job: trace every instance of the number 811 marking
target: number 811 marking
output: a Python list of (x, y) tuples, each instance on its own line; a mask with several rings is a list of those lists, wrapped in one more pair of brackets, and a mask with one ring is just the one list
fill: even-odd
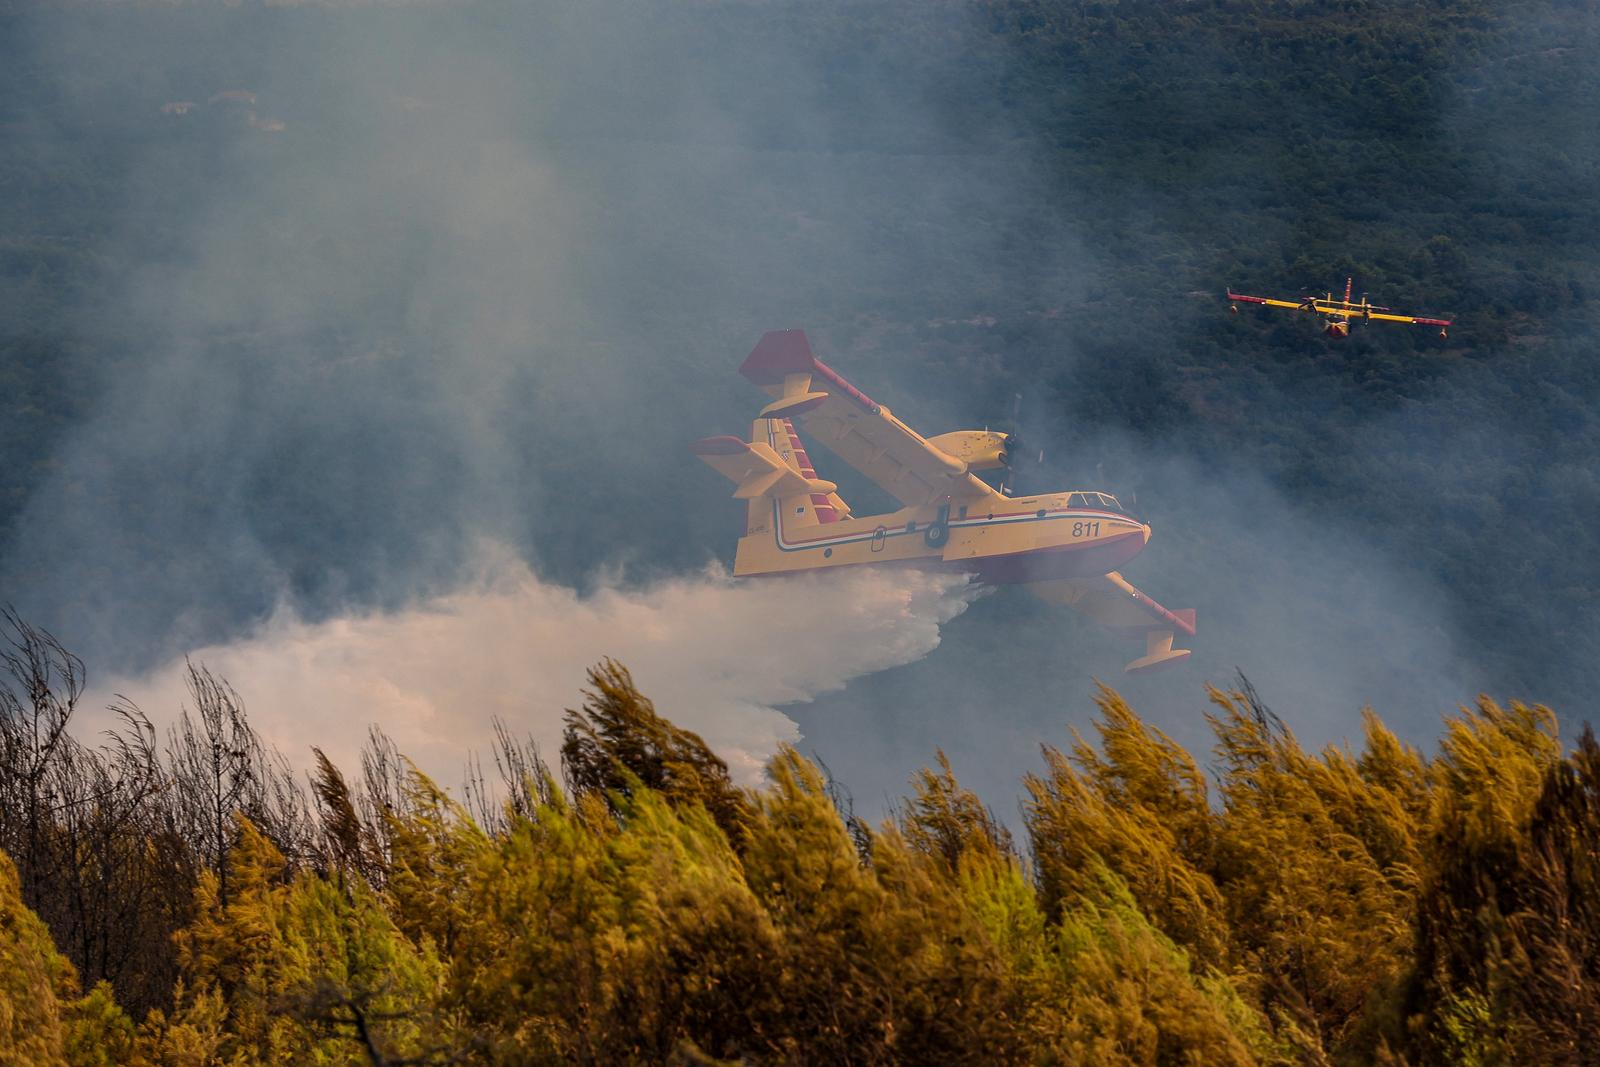
[(1100, 532), (1101, 521), (1075, 521), (1072, 526), (1072, 536), (1076, 537), (1091, 536), (1098, 536)]

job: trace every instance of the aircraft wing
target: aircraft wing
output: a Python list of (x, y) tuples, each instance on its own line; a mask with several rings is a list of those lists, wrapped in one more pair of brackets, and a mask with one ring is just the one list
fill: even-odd
[(1196, 615), (1193, 609), (1169, 610), (1128, 582), (1118, 572), (1112, 571), (1099, 578), (1043, 581), (1028, 584), (1029, 590), (1047, 602), (1072, 606), (1115, 633), (1146, 638), (1146, 653), (1128, 664), (1125, 669), (1132, 673), (1179, 661), (1191, 655), (1189, 650), (1171, 648), (1179, 633), (1194, 636)]
[(1452, 325), (1451, 320), (1409, 316), (1375, 311), (1368, 313), (1359, 305), (1351, 305), (1341, 302), (1313, 298), (1310, 303), (1287, 301), (1235, 293), (1229, 290), (1226, 295), (1230, 301), (1252, 303), (1298, 310), (1313, 311), (1321, 315), (1351, 319), (1394, 321), (1407, 323), (1445, 327)]
[(1305, 302), (1295, 302), (1235, 293), (1231, 291), (1227, 291), (1227, 297), (1230, 301), (1251, 303), (1300, 310), (1307, 310)]
[(968, 463), (939, 449), (814, 356), (802, 329), (764, 334), (740, 368), (741, 373), (776, 399), (757, 416), (763, 418), (797, 418), (807, 432), (907, 506), (920, 505), (951, 496), (982, 496), (993, 491), (968, 471)]
[(1383, 320), (1444, 327), (1451, 325), (1453, 321), (1439, 319), (1391, 314), (1373, 313), (1370, 317), (1376, 320)]
[(1366, 313), (1358, 306), (1351, 308), (1319, 305), (1316, 309), (1319, 314), (1342, 317), (1348, 319), (1396, 321), (1406, 323), (1447, 327), (1452, 324), (1451, 320), (1446, 320), (1376, 312)]

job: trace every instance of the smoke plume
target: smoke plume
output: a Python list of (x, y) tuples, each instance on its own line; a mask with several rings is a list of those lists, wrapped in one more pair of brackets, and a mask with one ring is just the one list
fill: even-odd
[[(308, 623), (285, 607), (248, 638), (192, 651), (190, 659), (227, 678), (243, 697), (254, 727), (296, 763), (307, 763), (314, 744), (346, 768), (354, 768), (369, 726), (378, 726), (413, 760), (447, 784), (470, 752), (486, 753), (497, 717), (516, 735), (532, 737), (550, 759), (559, 749), (563, 708), (575, 706), (588, 667), (609, 656), (625, 664), (662, 714), (702, 735), (729, 763), (738, 781), (753, 785), (778, 744), (801, 740), (794, 722), (776, 707), (809, 700), (864, 674), (911, 662), (939, 644), (939, 626), (965, 609), (972, 593), (962, 578), (909, 571), (860, 570), (737, 583), (719, 568), (628, 590), (607, 582), (589, 593), (542, 580), (514, 555), (494, 548), (469, 586), (402, 611), (366, 613)], [(186, 664), (181, 659), (142, 675), (112, 679), (84, 703), (103, 706), (116, 693), (132, 699), (158, 722), (170, 720), (184, 701)]]

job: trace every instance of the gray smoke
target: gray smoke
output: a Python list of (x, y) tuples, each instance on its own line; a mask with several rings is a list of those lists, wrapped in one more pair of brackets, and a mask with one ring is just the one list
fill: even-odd
[[(759, 399), (733, 370), (764, 329), (806, 327), (823, 358), (927, 433), (1001, 422), (1011, 406), (1006, 351), (1047, 331), (1067, 303), (1110, 300), (1083, 224), (1096, 205), (1063, 200), (1036, 144), (996, 101), (1011, 60), (978, 32), (967, 4), (927, 4), (914, 24), (870, 5), (549, 3), (285, 8), (139, 8), (36, 15), (30, 44), (75, 131), (117, 129), (106, 290), (84, 300), (84, 328), (109, 357), (86, 388), (88, 416), (63, 444), (0, 559), (7, 594), (158, 715), (176, 710), (172, 663), (188, 652), (228, 677), (286, 750), (345, 746), (374, 718), (421, 754), (449, 761), (499, 713), (547, 740), (594, 658), (619, 655), (668, 713), (752, 761), (794, 729), (774, 707), (817, 696), (788, 714), (871, 811), (942, 744), (971, 782), (1004, 807), (1038, 747), (1088, 719), (1094, 677), (1112, 681), (1179, 740), (1204, 748), (1202, 685), (1244, 670), (1310, 742), (1349, 736), (1368, 702), (1418, 740), (1479, 682), (1456, 658), (1448, 603), (1419, 570), (1354, 522), (1303, 514), (1259, 474), (1049, 421), (1049, 404), (1095, 356), (1065, 349), (1037, 431), (1065, 489), (1134, 480), (1157, 537), (1127, 575), (1170, 607), (1198, 607), (1202, 629), (1191, 668), (1124, 683), (1128, 645), (1012, 591), (987, 598), (936, 635), (955, 609), (935, 590), (879, 589), (893, 617), (827, 611), (840, 594), (813, 584), (745, 594), (701, 573), (708, 560), (729, 560), (741, 515), (724, 482), (685, 455), (693, 437), (745, 429)], [(1146, 236), (1124, 246), (1161, 255), (1160, 223), (1147, 214), (1121, 221)], [(479, 549), (487, 540), (511, 554), (486, 588)], [(875, 498), (848, 474), (837, 478), (860, 512)], [(760, 620), (789, 609), (809, 626), (788, 632)], [(704, 627), (734, 602), (738, 633)]]

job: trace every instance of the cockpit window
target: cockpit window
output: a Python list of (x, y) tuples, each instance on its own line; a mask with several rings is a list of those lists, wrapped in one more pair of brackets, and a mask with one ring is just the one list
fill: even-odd
[(1068, 507), (1079, 507), (1102, 508), (1126, 514), (1126, 510), (1121, 505), (1117, 498), (1111, 495), (1097, 492), (1076, 492), (1069, 494)]

